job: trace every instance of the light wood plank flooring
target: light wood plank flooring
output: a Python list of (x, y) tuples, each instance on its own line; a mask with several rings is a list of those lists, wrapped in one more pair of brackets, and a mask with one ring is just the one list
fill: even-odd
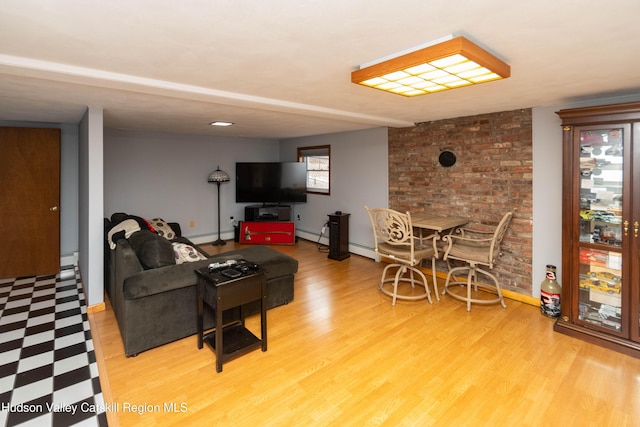
[[(225, 364), (222, 373), (215, 372), (213, 352), (206, 347), (198, 351), (195, 335), (126, 359), (112, 309), (92, 314), (90, 318), (106, 403), (114, 405), (108, 415), (110, 426), (198, 425), (243, 426), (465, 426), (640, 426), (640, 360), (556, 333), (552, 329), (553, 321), (540, 315), (539, 308), (507, 299), (507, 310), (497, 306), (473, 306), (469, 313), (464, 304), (446, 296), (430, 305), (426, 300), (391, 304), (390, 299), (376, 289), (383, 265), (355, 255), (344, 261), (332, 261), (311, 242), (301, 240), (294, 246), (272, 247), (298, 259), (301, 266), (295, 280), (295, 301), (268, 311), (268, 352), (258, 350)], [(241, 247), (231, 241), (225, 247), (204, 246), (211, 253)], [(256, 315), (246, 321), (250, 329), (258, 331), (258, 319)]]

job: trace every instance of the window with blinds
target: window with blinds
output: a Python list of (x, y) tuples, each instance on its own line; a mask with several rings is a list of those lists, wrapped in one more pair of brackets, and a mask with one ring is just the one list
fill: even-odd
[(306, 163), (307, 172), (307, 192), (312, 193), (323, 194), (330, 195), (330, 145), (323, 146), (303, 147), (298, 147), (297, 151), (298, 155), (298, 161)]

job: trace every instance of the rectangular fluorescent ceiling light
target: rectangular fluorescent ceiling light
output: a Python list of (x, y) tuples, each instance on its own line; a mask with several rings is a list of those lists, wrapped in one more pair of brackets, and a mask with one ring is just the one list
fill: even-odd
[(410, 97), (506, 78), (510, 77), (510, 66), (462, 36), (457, 37), (449, 36), (420, 47), (393, 55), (371, 63), (361, 65), (359, 69), (352, 72), (351, 79), (353, 83)]
[(215, 122), (211, 122), (210, 125), (215, 126), (219, 126), (224, 127), (233, 125), (235, 123), (230, 122), (218, 121), (213, 121)]

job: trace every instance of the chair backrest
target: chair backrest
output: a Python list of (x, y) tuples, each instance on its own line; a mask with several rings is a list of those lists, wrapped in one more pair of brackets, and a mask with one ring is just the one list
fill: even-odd
[(502, 218), (494, 232), (493, 240), (491, 243), (491, 250), (489, 259), (492, 264), (500, 254), (500, 245), (503, 239), (512, 218), (513, 214), (512, 212), (507, 212)]
[(382, 256), (409, 263), (414, 263), (414, 238), (410, 214), (409, 212), (403, 213), (387, 208), (371, 208), (365, 206), (371, 221), (374, 237), (375, 252)]

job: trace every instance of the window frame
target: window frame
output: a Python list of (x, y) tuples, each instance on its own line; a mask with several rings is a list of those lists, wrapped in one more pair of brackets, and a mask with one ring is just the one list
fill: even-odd
[(328, 167), (327, 171), (328, 181), (328, 187), (326, 191), (321, 191), (317, 189), (310, 189), (310, 187), (307, 187), (307, 194), (314, 194), (325, 195), (329, 196), (331, 193), (331, 145), (319, 145), (317, 146), (313, 146), (297, 147), (297, 157), (299, 162), (304, 162), (306, 166), (307, 170), (307, 184), (309, 181), (309, 174), (310, 170), (307, 161), (307, 157), (310, 157), (312, 155), (325, 155), (318, 152), (326, 151), (326, 155), (328, 159)]

